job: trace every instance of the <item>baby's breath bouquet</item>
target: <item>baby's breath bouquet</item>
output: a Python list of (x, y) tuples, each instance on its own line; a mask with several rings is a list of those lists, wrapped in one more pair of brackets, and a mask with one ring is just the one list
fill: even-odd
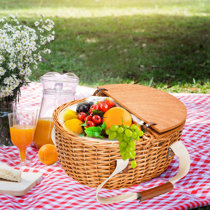
[(14, 16), (10, 15), (8, 18), (4, 17), (0, 19), (0, 100), (4, 100), (11, 101), (15, 99), (19, 95), (21, 86), (29, 84), (29, 77), (33, 70), (37, 69), (38, 62), (42, 61), (42, 55), (50, 52), (50, 50), (46, 48), (47, 44), (54, 40), (54, 22), (49, 19), (41, 19), (35, 22), (33, 28), (25, 25), (19, 22)]
[(11, 145), (9, 130), (8, 119), (7, 114), (11, 112), (13, 102), (17, 100), (20, 93), (20, 89), (23, 85), (27, 85), (30, 81), (29, 82), (29, 78), (33, 70), (36, 70), (38, 67), (38, 63), (42, 61), (42, 56), (45, 54), (50, 53), (50, 50), (46, 47), (50, 42), (54, 40), (54, 22), (51, 20), (42, 18), (34, 23), (33, 27), (30, 27), (20, 22), (12, 15), (8, 17), (4, 17), (0, 19), (0, 145)]

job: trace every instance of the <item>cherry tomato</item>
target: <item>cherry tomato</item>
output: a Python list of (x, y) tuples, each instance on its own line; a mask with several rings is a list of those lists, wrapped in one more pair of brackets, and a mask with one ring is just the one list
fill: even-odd
[(91, 121), (92, 119), (92, 115), (87, 115), (89, 116), (86, 116), (84, 120), (87, 121)]
[(89, 110), (89, 113), (92, 114), (92, 110), (99, 110), (99, 104), (94, 104), (96, 105), (92, 105)]
[(100, 105), (100, 112), (101, 110), (104, 114), (109, 108), (109, 106), (105, 103), (101, 104)]
[(104, 101), (100, 101), (97, 103), (99, 106), (100, 108), (100, 104), (106, 103)]
[(86, 127), (88, 128), (89, 127), (94, 127), (95, 125), (93, 121), (87, 121), (86, 125), (87, 123)]
[(115, 106), (115, 102), (109, 99), (105, 99), (105, 103), (108, 105), (109, 109)]
[(96, 124), (100, 124), (101, 122), (101, 117), (99, 115), (95, 115), (92, 117), (92, 121)]
[(88, 115), (84, 112), (80, 112), (78, 115), (78, 119), (82, 121), (85, 121), (85, 119), (87, 116)]
[(97, 104), (94, 105), (95, 109), (95, 110), (99, 110), (99, 105)]

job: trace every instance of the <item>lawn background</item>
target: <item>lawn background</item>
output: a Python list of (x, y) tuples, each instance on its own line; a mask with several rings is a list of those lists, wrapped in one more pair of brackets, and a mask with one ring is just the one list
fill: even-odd
[(39, 81), (40, 76), (49, 71), (72, 72), (79, 76), (81, 85), (95, 86), (107, 83), (135, 83), (152, 86), (161, 89), (172, 92), (186, 92), (209, 93), (210, 85), (210, 0), (204, 0), (105, 0), (0, 0), (0, 17), (10, 14), (16, 15), (31, 26), (35, 20), (39, 19), (41, 14), (51, 18), (55, 21), (56, 40), (50, 46), (52, 54), (46, 57), (40, 65), (38, 70), (34, 71), (30, 80)]

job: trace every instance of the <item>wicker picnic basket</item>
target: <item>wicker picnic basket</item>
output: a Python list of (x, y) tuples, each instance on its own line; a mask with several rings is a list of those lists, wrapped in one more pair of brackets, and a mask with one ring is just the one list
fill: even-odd
[[(180, 140), (183, 128), (186, 118), (186, 108), (178, 99), (169, 94), (153, 88), (139, 85), (129, 84), (116, 84), (114, 85), (106, 85), (99, 87), (95, 94), (99, 96), (109, 96), (135, 116), (144, 121), (148, 128), (143, 137), (136, 145), (136, 158), (137, 166), (134, 170), (129, 165), (123, 172), (116, 175), (106, 183), (104, 187), (108, 189), (117, 189), (129, 187), (151, 179), (158, 176), (166, 170), (173, 158), (174, 154), (170, 153), (169, 146), (176, 141)], [(57, 108), (54, 112), (53, 118), (55, 125), (55, 140), (59, 155), (59, 161), (67, 174), (75, 180), (85, 185), (92, 187), (97, 187), (106, 179), (110, 176), (115, 169), (117, 159), (121, 159), (120, 153), (118, 145), (118, 141), (95, 139), (90, 140), (76, 135), (70, 132), (66, 131), (60, 123), (58, 117), (61, 111), (71, 105), (79, 103), (85, 100), (85, 99), (68, 102)]]

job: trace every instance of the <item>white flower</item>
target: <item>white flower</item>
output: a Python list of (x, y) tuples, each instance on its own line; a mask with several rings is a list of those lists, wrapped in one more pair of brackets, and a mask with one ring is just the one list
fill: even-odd
[(50, 42), (51, 41), (51, 37), (47, 37), (47, 41)]
[(16, 48), (18, 49), (16, 50), (21, 50), (22, 48), (22, 47), (21, 43), (18, 43)]
[(51, 20), (50, 19), (46, 19), (45, 22), (45, 23), (49, 23)]
[(48, 25), (48, 26), (43, 25), (43, 28), (48, 31), (49, 31), (54, 27), (52, 25)]
[(31, 74), (31, 69), (28, 67), (26, 67), (25, 72), (27, 76), (30, 76)]
[(28, 40), (27, 39), (23, 39), (22, 42), (23, 44), (27, 44), (28, 42)]
[(0, 22), (3, 22), (1, 23), (5, 22), (6, 18), (7, 17), (3, 17), (0, 19)]
[(37, 27), (39, 25), (39, 21), (37, 21), (33, 24)]
[(11, 76), (9, 77), (7, 77), (3, 80), (4, 84), (9, 85), (11, 85), (13, 81), (13, 77)]
[(18, 63), (18, 68), (21, 69), (23, 68), (23, 64), (22, 63)]
[(20, 69), (20, 75), (25, 75), (25, 70), (24, 69)]
[(50, 54), (51, 52), (51, 50), (50, 49), (46, 49), (42, 52), (46, 54)]
[(32, 57), (29, 57), (29, 62), (32, 63), (34, 62), (32, 61), (34, 61)]
[(2, 40), (6, 40), (7, 38), (7, 37), (4, 33), (0, 38)]
[(5, 92), (10, 95), (12, 94), (12, 90), (13, 90), (11, 86), (7, 86)]
[(5, 74), (6, 70), (4, 69), (2, 68), (4, 67), (0, 67), (0, 76), (3, 76)]
[(29, 59), (27, 58), (25, 58), (25, 63), (28, 63), (29, 61)]
[(20, 83), (20, 81), (16, 79), (13, 83), (15, 86), (16, 88)]
[(9, 47), (7, 51), (8, 53), (12, 54), (13, 57), (15, 50), (14, 52), (14, 48), (10, 47)]
[(10, 14), (9, 17), (13, 19), (16, 19), (14, 15)]
[(53, 40), (55, 32), (52, 30), (54, 27), (54, 23), (51, 19), (35, 21), (35, 28), (29, 27), (23, 24), (20, 25), (17, 19), (12, 15), (8, 18), (4, 17), (0, 19), (0, 23), (2, 26), (0, 29), (0, 77), (1, 81), (0, 86), (0, 99), (4, 97), (11, 96), (18, 91), (21, 85), (29, 81), (29, 77), (34, 69), (38, 69), (38, 62), (42, 62), (42, 55), (45, 53), (50, 53), (51, 51), (45, 48), (45, 45)]
[(42, 59), (42, 56), (39, 55), (38, 58), (38, 59), (41, 63)]
[(23, 49), (21, 52), (22, 55), (25, 55), (26, 53), (25, 49), (24, 51)]
[(28, 82), (26, 83), (30, 82), (30, 81), (27, 75), (24, 77), (25, 81), (26, 82)]
[(0, 55), (0, 64), (4, 62), (5, 60), (4, 56)]
[(32, 47), (32, 51), (36, 51), (37, 48), (34, 46)]
[(9, 26), (8, 22), (7, 24), (6, 22), (3, 27), (6, 28), (10, 27)]
[(11, 90), (13, 90), (18, 86), (14, 84), (13, 84), (10, 86)]
[(9, 68), (12, 70), (16, 68), (16, 64), (14, 63), (9, 63)]
[(42, 34), (44, 31), (42, 28), (38, 28), (38, 29)]

